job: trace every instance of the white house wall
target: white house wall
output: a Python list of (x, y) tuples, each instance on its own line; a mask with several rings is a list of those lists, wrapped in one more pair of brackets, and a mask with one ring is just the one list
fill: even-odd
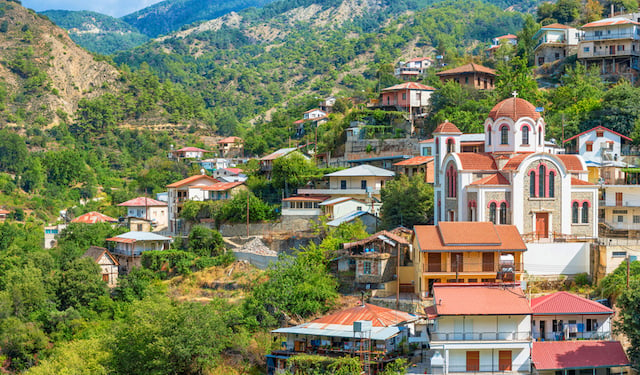
[(446, 349), (445, 362), (445, 373), (461, 373), (466, 372), (466, 352), (470, 350), (479, 350), (480, 359), (480, 372), (491, 372), (498, 373), (503, 372), (498, 370), (499, 360), (499, 350), (511, 350), (512, 354), (512, 372), (529, 373), (531, 368), (530, 361), (530, 344), (525, 343), (522, 348), (488, 348)]
[[(612, 153), (610, 154), (618, 155), (619, 159), (621, 154), (621, 137), (611, 132), (601, 129), (603, 130), (593, 130), (578, 137), (578, 153), (587, 161), (602, 163), (602, 143), (613, 142), (613, 150), (606, 150)], [(592, 151), (587, 151), (587, 142), (593, 142), (592, 147)], [(603, 137), (597, 137), (597, 131), (603, 131)]]
[(573, 275), (581, 273), (590, 273), (590, 243), (527, 243), (527, 250), (523, 255), (525, 271), (530, 275), (536, 275), (540, 276), (545, 275)]
[(353, 200), (349, 200), (349, 201), (338, 203), (333, 206), (333, 217), (338, 218), (346, 215), (355, 211), (371, 212), (371, 204), (366, 204), (366, 203)]
[[(548, 315), (539, 315), (533, 317), (532, 334), (535, 341), (540, 337), (540, 321), (545, 321), (545, 340), (556, 340), (553, 336), (553, 320), (562, 320), (565, 325), (571, 320), (574, 320), (578, 323), (584, 324), (585, 331), (581, 333), (579, 331), (576, 338), (597, 339), (610, 339), (611, 331), (611, 315), (558, 315), (554, 316)], [(586, 319), (597, 319), (597, 330), (586, 332)], [(572, 338), (566, 337), (564, 339), (570, 339)]]

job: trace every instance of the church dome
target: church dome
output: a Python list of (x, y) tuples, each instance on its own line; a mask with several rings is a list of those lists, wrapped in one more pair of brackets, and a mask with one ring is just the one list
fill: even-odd
[(514, 122), (523, 117), (528, 117), (536, 121), (541, 118), (540, 112), (536, 112), (534, 105), (524, 99), (518, 98), (508, 98), (497, 104), (490, 112), (488, 117), (495, 121), (497, 118), (504, 117), (511, 118)]
[(432, 134), (445, 133), (462, 134), (462, 133), (456, 125), (452, 123), (447, 120), (447, 121), (444, 122), (438, 125), (436, 128), (432, 133)]

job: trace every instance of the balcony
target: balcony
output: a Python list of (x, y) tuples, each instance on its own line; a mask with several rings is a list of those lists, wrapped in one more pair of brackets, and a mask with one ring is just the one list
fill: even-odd
[(431, 342), (444, 341), (531, 341), (531, 333), (526, 331), (522, 332), (511, 332), (467, 332), (469, 333), (439, 332), (431, 333)]
[[(339, 195), (348, 196), (357, 195), (366, 196), (368, 192), (364, 189), (298, 189), (297, 194), (302, 195), (306, 194), (317, 195)], [(379, 195), (381, 190), (373, 190), (370, 192), (374, 195)]]
[(614, 57), (618, 57), (622, 58), (632, 56), (640, 56), (640, 51), (626, 50), (621, 51), (615, 50), (612, 51), (608, 48), (602, 50), (585, 52), (582, 48), (578, 50), (578, 58), (597, 58)]
[[(436, 274), (453, 274), (457, 272), (460, 273), (490, 273), (494, 274), (500, 271), (500, 265), (497, 263), (473, 263), (465, 262), (458, 267), (456, 267), (456, 263), (454, 262), (445, 261), (445, 262), (428, 263), (424, 265), (423, 273)], [(523, 263), (517, 263), (513, 265), (514, 272), (524, 272), (524, 267)]]
[(640, 36), (633, 34), (633, 32), (612, 32), (607, 34), (597, 35), (584, 35), (581, 39), (581, 41), (595, 41), (604, 40), (625, 39), (636, 39), (636, 40), (640, 39)]
[[(599, 340), (611, 340), (611, 332), (607, 331), (606, 332), (594, 331), (589, 332), (579, 332), (569, 333), (567, 338), (564, 332), (549, 332), (545, 333), (544, 337), (544, 341), (555, 341), (574, 340), (578, 339)], [(533, 335), (533, 339), (536, 341), (540, 341), (542, 336), (538, 333), (536, 331)]]

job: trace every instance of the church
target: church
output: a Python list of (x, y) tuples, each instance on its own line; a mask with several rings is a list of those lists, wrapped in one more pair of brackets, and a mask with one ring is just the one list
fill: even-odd
[(461, 131), (453, 123), (446, 121), (438, 126), (433, 133), (435, 145), (434, 150), (435, 179), (434, 184), (434, 223), (450, 221), (479, 221), (515, 225), (525, 240), (587, 239), (597, 237), (598, 187), (587, 181), (588, 171), (584, 160), (578, 155), (569, 155), (553, 145), (545, 144), (545, 120), (531, 103), (515, 96), (504, 100), (492, 109), (484, 123), (484, 152), (461, 152)]

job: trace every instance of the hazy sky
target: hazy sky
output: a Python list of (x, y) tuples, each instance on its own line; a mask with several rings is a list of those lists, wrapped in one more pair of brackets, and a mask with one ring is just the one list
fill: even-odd
[(162, 0), (22, 0), (22, 5), (28, 8), (34, 9), (36, 11), (53, 10), (89, 10), (117, 17), (123, 16), (158, 2)]

